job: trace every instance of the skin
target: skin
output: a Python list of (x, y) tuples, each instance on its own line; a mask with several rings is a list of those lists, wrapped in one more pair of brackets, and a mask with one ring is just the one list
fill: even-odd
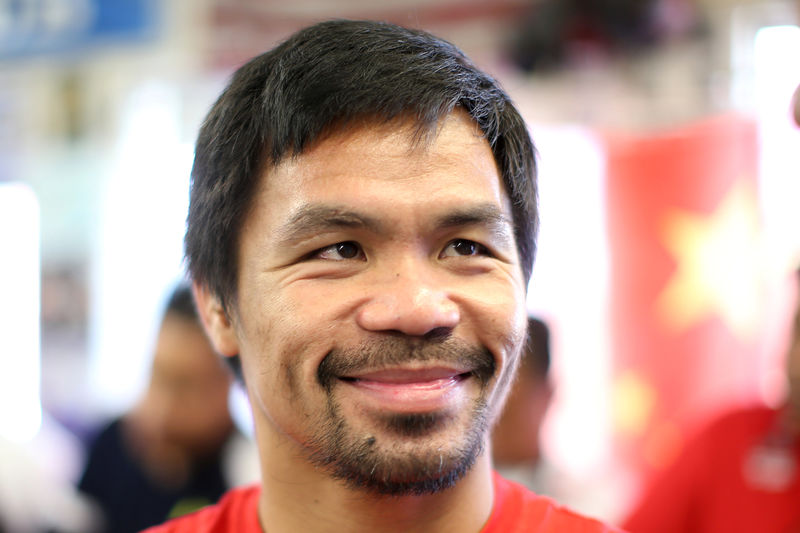
[[(401, 531), (478, 532), (489, 517), (492, 505), (491, 459), (484, 449), (471, 469), (451, 488), (433, 494), (389, 496), (343, 482), (312, 458), (321, 451), (317, 435), (329, 420), (331, 405), (343, 422), (349, 443), (368, 443), (370, 454), (401, 463), (409, 457), (438, 460), (477, 434), (478, 444), (487, 445), (487, 431), (476, 427), (472, 410), (483, 400), (490, 422), (501, 408), (519, 357), (526, 327), (525, 286), (512, 228), (510, 204), (487, 142), (467, 115), (457, 111), (444, 119), (430, 143), (412, 144), (413, 129), (406, 123), (368, 124), (331, 134), (299, 156), (283, 162), (264, 175), (241, 234), (236, 308), (225, 314), (217, 298), (202, 286), (194, 286), (200, 310), (213, 344), (224, 355), (240, 354), (251, 400), (262, 469), (262, 490), (259, 512), (268, 531)], [(318, 377), (320, 367), (335, 352), (348, 349), (356, 362), (369, 342), (384, 347), (390, 342), (420, 347), (450, 344), (481, 348), (493, 363), (493, 373), (481, 382), (457, 356), (405, 361), (404, 351), (388, 363), (385, 350), (323, 386)], [(437, 423), (406, 435), (386, 423), (386, 415), (425, 412), (435, 417)], [(426, 382), (426, 376), (445, 371), (461, 374), (458, 378)], [(400, 375), (412, 384), (382, 383)], [(374, 378), (376, 388), (364, 386)]]

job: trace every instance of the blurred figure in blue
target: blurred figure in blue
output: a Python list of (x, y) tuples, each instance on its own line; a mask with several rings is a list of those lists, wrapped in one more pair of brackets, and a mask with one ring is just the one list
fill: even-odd
[(134, 532), (216, 501), (231, 484), (226, 480), (223, 467), (224, 449), (236, 433), (229, 413), (228, 398), (232, 377), (211, 347), (199, 322), (190, 288), (180, 285), (168, 301), (158, 335), (149, 383), (145, 394), (132, 410), (103, 429), (90, 448), (87, 465), (79, 484), (79, 489), (93, 498), (103, 510), (106, 532), (121, 533)]

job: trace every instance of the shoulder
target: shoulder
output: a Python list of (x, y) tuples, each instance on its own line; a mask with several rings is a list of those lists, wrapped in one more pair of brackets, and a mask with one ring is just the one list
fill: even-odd
[(143, 533), (261, 533), (257, 511), (260, 488), (258, 484), (229, 490), (218, 503), (181, 517), (169, 521), (161, 525), (147, 529)]
[(618, 530), (599, 521), (577, 513), (558, 504), (549, 498), (541, 496), (516, 483), (507, 480), (496, 474), (494, 478), (495, 502), (492, 514), (482, 533), (516, 532), (535, 531), (542, 533), (616, 533)]
[(122, 438), (122, 429), (123, 418), (119, 417), (106, 422), (92, 429), (88, 436), (87, 441), (90, 448), (107, 445), (111, 442), (115, 444), (121, 442)]

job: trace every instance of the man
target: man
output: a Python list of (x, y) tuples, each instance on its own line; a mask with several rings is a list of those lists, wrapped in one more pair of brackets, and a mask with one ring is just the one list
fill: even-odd
[(797, 307), (787, 361), (789, 393), (785, 403), (781, 408), (755, 407), (733, 411), (714, 421), (687, 445), (676, 462), (649, 487), (624, 525), (633, 533), (685, 532), (690, 533), (736, 533), (740, 532), (781, 533), (800, 531), (800, 407), (800, 270), (797, 271)]
[(171, 295), (159, 328), (148, 386), (142, 398), (133, 409), (104, 428), (90, 447), (87, 464), (79, 485), (80, 490), (93, 498), (103, 513), (105, 523), (102, 531), (117, 533), (134, 532), (216, 501), (233, 484), (224, 467), (227, 449), (236, 443), (236, 436), (228, 407), (228, 393), (231, 382), (230, 374), (214, 352), (198, 319), (190, 287), (182, 284)]
[(332, 21), (306, 28), (239, 69), (203, 124), (197, 144), (186, 240), (188, 263), (201, 316), (218, 353), (239, 358), (252, 407), (261, 464), (261, 485), (229, 493), (218, 505), (151, 532), (480, 531), (609, 531), (603, 524), (575, 515), (494, 475), (487, 447), (489, 427), (501, 408), (517, 364), (526, 329), (525, 292), (533, 261), (536, 220), (534, 151), (524, 123), (505, 93), (453, 46), (426, 33), (375, 22)]

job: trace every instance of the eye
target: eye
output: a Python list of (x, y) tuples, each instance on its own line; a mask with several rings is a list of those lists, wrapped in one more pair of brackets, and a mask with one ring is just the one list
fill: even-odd
[(363, 252), (359, 245), (353, 241), (345, 241), (322, 248), (312, 255), (316, 258), (328, 260), (339, 261), (359, 258), (359, 256), (363, 256)]
[(442, 253), (443, 257), (467, 256), (484, 255), (490, 255), (489, 250), (484, 246), (474, 241), (463, 239), (457, 239), (452, 241), (447, 245)]

